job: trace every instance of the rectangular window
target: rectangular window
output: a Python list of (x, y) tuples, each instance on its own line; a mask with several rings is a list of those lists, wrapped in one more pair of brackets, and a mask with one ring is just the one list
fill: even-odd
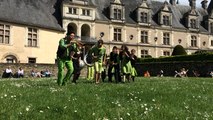
[(146, 31), (141, 31), (141, 43), (149, 44), (148, 43), (148, 32)]
[(163, 33), (163, 45), (170, 45), (170, 34), (168, 33)]
[(36, 58), (28, 58), (28, 63), (36, 63)]
[(88, 9), (83, 9), (82, 11), (82, 15), (86, 16), (90, 16), (90, 10)]
[(170, 21), (169, 16), (164, 15), (163, 18), (163, 25), (169, 26), (170, 25)]
[(197, 47), (197, 37), (195, 36), (191, 36), (191, 47)]
[(211, 40), (211, 46), (213, 46), (213, 40)]
[(213, 34), (213, 23), (210, 23), (210, 33)]
[(196, 27), (197, 29), (196, 24), (196, 20), (194, 19), (190, 19), (190, 24), (191, 28), (195, 29)]
[(77, 8), (71, 8), (70, 6), (69, 10), (69, 14), (77, 14)]
[(37, 47), (38, 37), (37, 29), (33, 28), (28, 28), (28, 46), (31, 47)]
[(164, 51), (163, 54), (165, 56), (170, 56), (170, 52), (168, 51)]
[(119, 20), (121, 20), (121, 9), (114, 9), (114, 19)]
[(10, 42), (10, 26), (8, 25), (0, 24), (0, 43), (5, 44), (9, 44)]
[(121, 29), (119, 28), (115, 28), (114, 31), (114, 41), (123, 41), (120, 39), (122, 39), (121, 35), (122, 37)]
[(145, 58), (148, 54), (148, 50), (141, 50), (141, 58)]
[(141, 23), (148, 23), (148, 13), (144, 12), (141, 12)]

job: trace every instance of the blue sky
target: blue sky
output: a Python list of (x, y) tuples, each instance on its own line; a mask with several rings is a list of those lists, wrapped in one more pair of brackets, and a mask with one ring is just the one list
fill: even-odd
[[(188, 3), (189, 0), (179, 0), (179, 4), (189, 5), (189, 1)], [(201, 7), (201, 2), (204, 0), (195, 0), (197, 1), (196, 5), (197, 7)], [(166, 1), (164, 0), (158, 0), (161, 1)], [(169, 1), (171, 0), (166, 0)], [(209, 1), (211, 0), (207, 0)]]

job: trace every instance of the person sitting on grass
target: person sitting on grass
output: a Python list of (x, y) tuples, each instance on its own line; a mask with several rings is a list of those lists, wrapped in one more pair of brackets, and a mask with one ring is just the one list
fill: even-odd
[(211, 70), (210, 75), (213, 79), (213, 71), (212, 72)]
[(182, 77), (187, 77), (187, 72), (189, 71), (184, 69), (186, 68), (182, 68), (180, 72), (176, 71), (174, 72), (176, 73), (174, 77), (179, 77), (177, 76)]
[(10, 66), (7, 66), (9, 67), (5, 69), (5, 78), (9, 78), (13, 77), (12, 70)]
[(20, 66), (19, 70), (18, 68), (17, 77), (20, 78), (22, 77), (23, 79), (24, 75), (24, 71)]
[(45, 75), (45, 77), (51, 77), (51, 73), (52, 74), (49, 70), (50, 69), (46, 69), (44, 73)]
[(147, 71), (144, 73), (144, 77), (150, 77), (150, 75), (149, 71)]

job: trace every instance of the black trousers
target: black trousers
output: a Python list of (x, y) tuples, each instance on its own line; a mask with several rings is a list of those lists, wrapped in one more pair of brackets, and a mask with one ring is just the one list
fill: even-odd
[[(113, 74), (114, 76), (116, 84), (117, 82), (121, 82), (120, 71), (120, 66), (118, 65), (110, 65), (108, 69), (108, 81), (111, 82), (112, 82), (112, 78)], [(114, 68), (114, 73), (112, 73), (112, 69)]]
[(74, 70), (73, 75), (74, 73), (73, 78), (73, 82), (75, 82), (76, 84), (76, 82), (80, 76), (80, 72), (81, 70), (80, 65), (78, 60), (73, 60), (73, 64)]

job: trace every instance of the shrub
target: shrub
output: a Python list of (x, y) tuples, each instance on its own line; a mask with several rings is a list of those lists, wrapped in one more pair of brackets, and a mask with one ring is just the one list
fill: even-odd
[(177, 45), (176, 47), (175, 45), (173, 52), (172, 51), (172, 56), (182, 55), (186, 55), (187, 54), (185, 50), (181, 45)]

